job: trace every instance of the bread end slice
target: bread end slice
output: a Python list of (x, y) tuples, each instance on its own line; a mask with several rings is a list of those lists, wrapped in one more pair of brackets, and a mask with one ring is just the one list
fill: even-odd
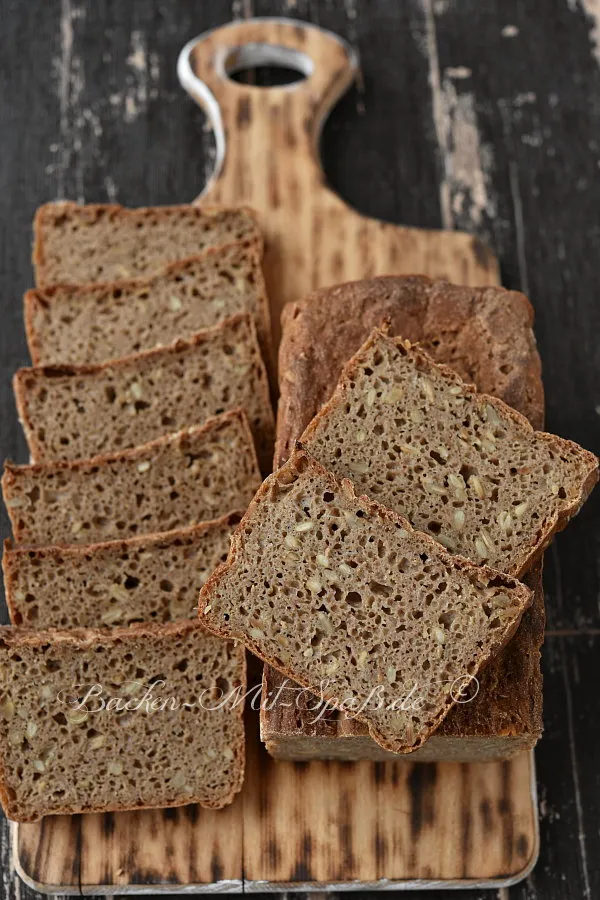
[(405, 519), (367, 498), (357, 496), (350, 481), (339, 481), (302, 449), (296, 449), (289, 461), (263, 483), (233, 537), (228, 561), (217, 569), (200, 592), (199, 614), (204, 625), (218, 635), (242, 641), (249, 650), (338, 709), (365, 723), (375, 741), (394, 753), (410, 753), (422, 745), (469, 686), (475, 684), (477, 673), (511, 638), (532, 598), (532, 592), (511, 577), (451, 555), (430, 537), (414, 530)]

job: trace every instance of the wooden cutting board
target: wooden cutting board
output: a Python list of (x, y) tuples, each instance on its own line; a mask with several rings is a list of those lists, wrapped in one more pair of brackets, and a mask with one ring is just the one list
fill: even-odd
[[(123, 893), (153, 890), (235, 892), (377, 887), (501, 886), (517, 881), (531, 869), (539, 852), (533, 756), (529, 753), (507, 762), (474, 764), (414, 764), (407, 760), (392, 763), (274, 762), (259, 743), (257, 713), (248, 709), (247, 774), (244, 789), (232, 806), (219, 812), (193, 808), (51, 818), (15, 829), (14, 858), (20, 876), (39, 891), (67, 893)], [(491, 251), (469, 234), (403, 227), (360, 216), (327, 187), (319, 161), (318, 142), (324, 118), (355, 77), (357, 61), (352, 49), (338, 37), (308, 24), (276, 19), (256, 19), (232, 24), (196, 38), (181, 51), (178, 72), (183, 86), (206, 109), (216, 134), (216, 172), (200, 198), (202, 202), (251, 205), (259, 212), (266, 237), (265, 265), (276, 335), (282, 306), (317, 287), (376, 274), (426, 274), (469, 285), (498, 284), (498, 265)], [(233, 71), (268, 64), (298, 68), (307, 78), (291, 85), (265, 89), (230, 80)]]

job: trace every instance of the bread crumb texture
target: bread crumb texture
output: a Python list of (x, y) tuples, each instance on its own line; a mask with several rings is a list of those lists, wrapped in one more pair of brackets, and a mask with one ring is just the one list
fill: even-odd
[[(194, 803), (209, 807), (225, 806), (242, 785), (244, 758), (244, 733), (240, 707), (224, 704), (216, 710), (214, 699), (231, 690), (245, 689), (245, 662), (242, 649), (208, 635), (193, 622), (164, 626), (138, 626), (110, 631), (29, 632), (8, 627), (0, 628), (0, 795), (7, 816), (18, 821), (33, 821), (47, 814), (173, 806)], [(102, 694), (87, 695), (93, 685), (101, 686)], [(120, 700), (121, 709), (107, 707), (110, 700)]]
[(59, 628), (127, 625), (136, 622), (164, 622), (195, 618), (199, 590), (217, 565), (226, 560), (231, 534), (242, 515), (238, 512), (215, 521), (160, 534), (90, 545), (66, 547), (17, 548), (5, 547), (3, 565), (6, 596), (12, 624), (34, 628)]
[(598, 459), (574, 443), (549, 434), (533, 431), (526, 419), (495, 398), (478, 394), (449, 368), (435, 364), (424, 352), (376, 330), (345, 368), (334, 395), (303, 433), (301, 442), (311, 454), (338, 477), (352, 479), (358, 490), (407, 518), (415, 527), (429, 533), (450, 551), (518, 576), (528, 569), (559, 529), (577, 512), (598, 478)]
[(117, 205), (79, 205), (70, 201), (45, 204), (38, 209), (34, 222), (34, 262), (37, 286), (60, 283), (83, 284), (90, 282), (106, 282), (152, 275), (166, 264), (192, 256), (207, 248), (239, 241), (261, 247), (262, 239), (255, 214), (247, 208), (188, 205), (128, 209)]
[(137, 446), (171, 432), (201, 424), (209, 418), (239, 407), (247, 413), (263, 466), (269, 468), (273, 450), (274, 423), (266, 371), (257, 342), (255, 326), (246, 312), (233, 317), (184, 341), (112, 362), (92, 366), (23, 368), (15, 374), (14, 384), (19, 412), (33, 458), (36, 462), (83, 458)]
[(110, 359), (120, 358), (192, 335), (240, 312), (248, 312), (254, 319), (265, 360), (270, 357), (270, 330), (268, 302), (261, 267), (259, 248), (238, 243), (221, 248), (208, 250), (202, 254), (169, 265), (158, 274), (149, 278), (83, 285), (61, 284), (30, 291), (25, 296), (25, 315), (30, 352), (35, 365), (66, 363), (74, 365), (105, 362)]
[(1, 485), (16, 544), (86, 544), (172, 530), (196, 524), (247, 506), (260, 482), (260, 473), (246, 417), (238, 410), (211, 420), (204, 426), (186, 430), (120, 453), (69, 462), (24, 466), (6, 465)]
[[(451, 556), (431, 538), (412, 530), (408, 522), (363, 497), (356, 497), (350, 482), (339, 482), (306, 454), (296, 451), (288, 462), (262, 486), (233, 537), (229, 561), (211, 577), (200, 593), (199, 610), (203, 622), (216, 633), (242, 641), (254, 652), (303, 685), (366, 722), (374, 739), (393, 752), (409, 752), (419, 747), (447, 714), (466, 682), (470, 682), (484, 662), (510, 638), (531, 598), (530, 590), (509, 577)], [(380, 709), (369, 701), (374, 691), (385, 700)]]

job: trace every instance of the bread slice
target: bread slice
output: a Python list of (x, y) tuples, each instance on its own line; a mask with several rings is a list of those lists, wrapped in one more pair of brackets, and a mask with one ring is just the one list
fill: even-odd
[(239, 242), (207, 251), (183, 261), (172, 263), (151, 277), (116, 281), (106, 284), (57, 284), (28, 291), (24, 298), (24, 316), (30, 354), (34, 365), (67, 364), (78, 365), (103, 362), (169, 343), (215, 325), (223, 319), (240, 312), (250, 312), (255, 322), (262, 353), (268, 363), (271, 359), (269, 306), (261, 266), (260, 247), (254, 244), (247, 246)]
[(299, 683), (367, 724), (372, 737), (385, 748), (401, 754), (416, 750), (439, 725), (454, 704), (458, 692), (511, 637), (531, 599), (531, 592), (512, 578), (451, 555), (433, 539), (412, 529), (408, 521), (364, 497), (357, 497), (349, 480), (340, 482), (304, 451), (296, 451), (287, 463), (263, 483), (234, 535), (228, 560), (208, 579), (199, 596), (200, 621), (217, 635), (243, 641), (247, 648)]
[(451, 551), (519, 578), (539, 558), (551, 539), (579, 509), (598, 479), (598, 458), (572, 442), (533, 430), (527, 420), (500, 400), (478, 393), (447, 366), (436, 365), (424, 351), (376, 330), (345, 368), (336, 391), (305, 431), (301, 440), (308, 451), (339, 478), (352, 478), (360, 492), (405, 516), (416, 528), (426, 531)]
[(287, 459), (305, 428), (333, 393), (343, 368), (369, 336), (372, 330), (388, 320), (391, 334), (419, 343), (436, 361), (449, 365), (466, 381), (476, 384), (480, 391), (498, 397), (528, 418), (535, 429), (543, 428), (544, 396), (541, 378), (541, 364), (532, 327), (534, 318), (533, 308), (524, 294), (499, 287), (472, 288), (419, 276), (382, 276), (316, 290), (301, 302), (286, 304), (282, 314), (282, 338), (279, 350), (279, 398), (276, 444), (275, 468)]
[(196, 618), (198, 592), (212, 571), (227, 558), (231, 534), (243, 515), (239, 511), (213, 521), (156, 535), (145, 535), (125, 540), (78, 546), (13, 547), (10, 540), (6, 541), (2, 563), (6, 598), (12, 624), (40, 629), (126, 625), (136, 622), (164, 622)]
[(238, 407), (246, 410), (255, 439), (259, 458), (265, 471), (269, 471), (273, 452), (274, 424), (266, 372), (257, 343), (255, 327), (249, 315), (245, 313), (235, 316), (184, 341), (178, 341), (166, 347), (147, 351), (123, 359), (91, 366), (23, 368), (14, 375), (13, 383), (17, 405), (33, 462), (82, 458), (132, 447), (186, 427), (200, 424), (210, 417)]
[(212, 206), (185, 205), (128, 209), (118, 205), (80, 205), (70, 201), (44, 204), (37, 210), (34, 221), (34, 242), (33, 261), (37, 286), (61, 283), (80, 284), (91, 282), (112, 282), (117, 280), (151, 276), (167, 264), (193, 256), (208, 248), (239, 241), (262, 248), (262, 239), (255, 213), (247, 207), (232, 208)]
[(246, 416), (240, 409), (209, 420), (206, 424), (163, 437), (136, 448), (89, 459), (32, 465), (17, 465), (7, 462), (2, 480), (3, 497), (11, 520), (15, 543), (31, 545), (62, 544), (87, 544), (167, 531), (196, 524), (247, 506), (261, 480), (255, 452)]
[[(523, 294), (498, 287), (472, 288), (419, 276), (382, 276), (317, 290), (300, 302), (287, 304), (282, 315), (282, 338), (279, 354), (279, 402), (277, 422), (275, 468), (285, 461), (308, 424), (334, 392), (343, 367), (368, 338), (373, 328), (388, 319), (391, 333), (420, 343), (436, 361), (448, 364), (467, 381), (475, 383), (480, 391), (497, 396), (526, 416), (536, 430), (544, 427), (544, 406), (541, 365), (532, 326), (534, 318), (532, 306)], [(410, 760), (471, 761), (509, 758), (534, 747), (542, 732), (542, 680), (539, 654), (544, 632), (545, 614), (540, 561), (524, 579), (534, 591), (534, 601), (524, 614), (514, 637), (481, 674), (479, 693), (468, 703), (457, 703), (432, 737), (412, 756)], [(289, 708), (285, 693), (279, 693), (286, 678), (276, 670), (265, 665), (261, 709), (261, 737), (272, 756), (288, 759), (378, 759), (394, 757), (373, 741), (366, 726), (335, 711), (316, 720), (313, 710), (317, 699), (306, 692)]]
[(227, 805), (242, 786), (244, 767), (243, 703), (216, 703), (216, 698), (245, 693), (245, 662), (243, 649), (208, 635), (195, 621), (156, 626), (144, 625), (102, 630), (38, 631), (0, 627), (0, 666), (2, 685), (0, 707), (0, 798), (7, 817), (20, 822), (33, 822), (45, 815), (178, 806), (195, 803), (214, 809)]

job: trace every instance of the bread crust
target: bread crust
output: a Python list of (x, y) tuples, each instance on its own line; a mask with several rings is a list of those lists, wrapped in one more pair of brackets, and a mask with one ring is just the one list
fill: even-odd
[(255, 434), (258, 445), (258, 454), (264, 469), (268, 464), (274, 440), (275, 423), (271, 404), (267, 371), (259, 349), (255, 322), (249, 313), (244, 312), (230, 316), (211, 328), (204, 329), (185, 339), (178, 339), (169, 345), (150, 349), (122, 358), (101, 363), (74, 366), (64, 364), (21, 368), (13, 375), (13, 388), (19, 419), (23, 427), (33, 461), (44, 460), (45, 449), (38, 439), (36, 425), (30, 414), (28, 402), (28, 393), (24, 383), (32, 376), (50, 378), (56, 377), (101, 376), (105, 372), (129, 371), (137, 365), (154, 364), (158, 367), (166, 357), (210, 342), (221, 334), (242, 325), (248, 329), (252, 349), (256, 350), (257, 363), (262, 367), (259, 373), (261, 406), (264, 416), (262, 434)]
[[(79, 204), (72, 201), (56, 201), (41, 205), (36, 211), (33, 224), (34, 242), (32, 253), (32, 262), (37, 286), (41, 287), (50, 283), (44, 275), (45, 249), (43, 230), (47, 220), (75, 212), (90, 224), (100, 218), (114, 219), (117, 217), (135, 219), (140, 217), (155, 216), (165, 219), (184, 210), (187, 212), (196, 211), (199, 218), (206, 215), (215, 215), (232, 208), (214, 204), (199, 205), (195, 204), (187, 204), (153, 207), (126, 208), (118, 204)], [(235, 209), (252, 219), (256, 228), (256, 234), (248, 243), (256, 246), (262, 258), (264, 244), (256, 211), (247, 206), (240, 206)]]
[[(0, 643), (16, 648), (25, 646), (40, 647), (47, 643), (69, 645), (76, 648), (87, 649), (97, 642), (103, 644), (125, 642), (140, 637), (147, 638), (184, 635), (197, 629), (208, 633), (197, 620), (184, 620), (165, 624), (139, 623), (105, 629), (76, 628), (67, 630), (55, 629), (40, 631), (16, 628), (12, 626), (0, 626)], [(216, 803), (192, 797), (171, 803), (172, 808), (196, 803), (205, 808), (218, 809), (230, 804), (243, 785), (245, 765), (245, 735), (242, 727), (240, 741), (233, 749), (235, 762), (238, 768), (238, 777), (230, 792)], [(108, 804), (95, 807), (90, 806), (77, 808), (67, 806), (55, 809), (43, 815), (57, 815), (149, 809), (156, 808), (151, 805), (128, 805)], [(38, 822), (40, 817), (15, 817), (17, 813), (7, 790), (5, 759), (0, 754), (0, 802), (8, 818), (14, 821), (25, 822)], [(246, 656), (243, 647), (233, 644), (234, 651), (238, 659), (241, 685), (245, 694), (247, 683)], [(235, 714), (240, 720), (243, 716), (243, 703), (235, 706)]]
[(389, 334), (402, 336), (431, 350), (435, 360), (448, 359), (448, 347), (453, 346), (452, 367), (468, 381), (475, 382), (482, 392), (494, 394), (527, 416), (535, 428), (542, 427), (544, 403), (540, 361), (532, 328), (534, 311), (524, 294), (497, 287), (467, 288), (420, 276), (383, 276), (316, 291), (301, 303), (287, 304), (282, 313), (282, 339), (279, 351), (279, 372), (280, 392), (274, 469), (287, 459), (295, 442), (324, 403), (330, 398), (344, 365), (359, 349), (374, 328), (389, 320)]
[(45, 286), (28, 290), (23, 297), (25, 330), (29, 352), (34, 366), (40, 365), (42, 360), (42, 347), (35, 324), (35, 315), (36, 309), (56, 302), (57, 293), (78, 295), (91, 299), (97, 294), (120, 290), (124, 293), (132, 293), (145, 289), (152, 290), (153, 284), (172, 275), (176, 276), (197, 262), (210, 264), (213, 260), (217, 263), (224, 253), (239, 248), (255, 266), (258, 279), (257, 292), (259, 296), (260, 336), (265, 356), (265, 361), (270, 369), (274, 360), (274, 353), (272, 344), (270, 308), (261, 266), (262, 252), (262, 241), (258, 241), (248, 246), (239, 240), (217, 247), (209, 248), (198, 254), (162, 267), (153, 275), (146, 278), (121, 279), (82, 285), (66, 283)]
[[(534, 310), (524, 294), (499, 288), (466, 288), (420, 276), (383, 276), (317, 290), (301, 302), (289, 304), (283, 310), (279, 365), (280, 398), (278, 411), (274, 469), (286, 461), (295, 442), (335, 389), (343, 366), (360, 347), (372, 329), (388, 318), (390, 335), (401, 334), (433, 351), (436, 359), (449, 361), (463, 377), (522, 412), (536, 429), (544, 427), (544, 398), (540, 360), (533, 331)], [(481, 674), (481, 691), (470, 704), (456, 705), (438, 730), (438, 735), (493, 737), (503, 733), (521, 736), (527, 747), (534, 747), (542, 731), (542, 680), (539, 661), (545, 623), (541, 559), (525, 578), (534, 590), (534, 603), (525, 613), (513, 640)], [(359, 723), (348, 721), (343, 736), (336, 721), (327, 724), (323, 719), (311, 725), (300, 709), (299, 724), (287, 719), (285, 709), (261, 709), (261, 735), (274, 739), (279, 734), (290, 739), (295, 732), (322, 741), (368, 733)], [(279, 674), (273, 669), (266, 676), (276, 691)]]
[(544, 532), (538, 532), (535, 542), (531, 541), (527, 546), (520, 545), (521, 553), (505, 574), (520, 579), (542, 556), (555, 534), (565, 528), (569, 521), (580, 509), (599, 479), (599, 457), (571, 441), (546, 432), (535, 431), (527, 418), (498, 398), (478, 391), (473, 384), (466, 384), (454, 370), (447, 365), (435, 362), (425, 350), (417, 345), (411, 346), (400, 337), (390, 338), (385, 330), (376, 328), (359, 350), (343, 368), (341, 377), (333, 394), (308, 425), (300, 439), (300, 443), (308, 445), (312, 437), (331, 410), (343, 404), (348, 390), (348, 383), (358, 376), (364, 355), (380, 343), (387, 343), (391, 348), (400, 350), (413, 359), (418, 369), (428, 370), (431, 366), (435, 367), (446, 380), (460, 387), (462, 393), (482, 407), (489, 405), (497, 410), (501, 417), (511, 420), (515, 428), (529, 435), (536, 435), (537, 439), (551, 445), (557, 454), (577, 457), (586, 474), (571, 502), (553, 514)]
[[(471, 570), (514, 591), (520, 600), (520, 612), (513, 622), (507, 625), (495, 644), (480, 659), (477, 666), (471, 674), (476, 675), (510, 640), (517, 628), (523, 613), (532, 603), (532, 591), (514, 578), (486, 566), (477, 566), (464, 557), (451, 554), (430, 536), (414, 529), (408, 520), (364, 495), (357, 495), (351, 481), (337, 479), (306, 451), (299, 441), (288, 462), (265, 480), (255, 495), (239, 525), (232, 535), (230, 552), (227, 561), (218, 566), (201, 589), (198, 610), (199, 620), (212, 633), (224, 639), (241, 641), (249, 651), (303, 687), (316, 692), (335, 706), (336, 694), (321, 689), (276, 660), (263, 652), (252, 637), (243, 632), (232, 633), (217, 622), (211, 610), (211, 593), (226, 574), (235, 567), (244, 554), (245, 529), (252, 527), (252, 519), (262, 502), (267, 502), (272, 487), (280, 482), (285, 485), (304, 467), (308, 467), (330, 485), (332, 491), (345, 493), (351, 501), (357, 500), (367, 511), (367, 518), (375, 517), (416, 534), (431, 548), (431, 554), (439, 558), (450, 568), (464, 571)], [(431, 726), (421, 732), (414, 744), (409, 746), (389, 739), (364, 715), (357, 713), (354, 718), (367, 727), (372, 738), (385, 749), (397, 754), (408, 754), (417, 750), (438, 727), (451, 710), (455, 702), (452, 696), (448, 696), (444, 707), (436, 716)]]

